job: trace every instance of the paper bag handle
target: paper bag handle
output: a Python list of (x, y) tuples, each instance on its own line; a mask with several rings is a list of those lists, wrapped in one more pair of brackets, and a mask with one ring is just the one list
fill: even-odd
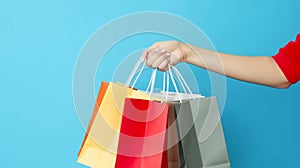
[[(186, 81), (181, 74), (178, 69), (174, 66), (170, 67), (173, 69), (176, 75), (178, 80), (179, 80), (179, 82), (185, 93), (186, 94), (190, 94), (194, 100), (195, 98), (195, 97)], [(187, 93), (186, 89), (187, 89), (189, 93)]]
[(125, 84), (128, 86), (129, 86), (133, 78), (141, 64), (142, 63), (143, 63), (142, 67), (139, 72), (133, 83), (132, 88), (133, 88), (140, 76), (145, 67), (145, 63), (146, 63), (144, 58), (141, 57), (137, 62), (129, 76)]

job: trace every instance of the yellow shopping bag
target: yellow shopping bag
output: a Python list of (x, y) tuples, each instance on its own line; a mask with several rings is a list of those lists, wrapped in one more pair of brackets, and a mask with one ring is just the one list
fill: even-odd
[[(95, 111), (92, 116), (85, 140), (79, 153), (77, 162), (95, 168), (113, 168), (116, 160), (118, 144), (122, 115), (124, 102), (125, 98), (130, 98), (149, 99), (149, 95), (145, 93), (141, 92), (119, 83), (112, 83), (114, 82), (106, 83), (105, 82), (101, 85), (97, 101), (99, 109)], [(108, 85), (105, 87), (102, 85)], [(95, 107), (97, 107), (97, 103)], [(103, 96), (100, 95), (103, 94)]]

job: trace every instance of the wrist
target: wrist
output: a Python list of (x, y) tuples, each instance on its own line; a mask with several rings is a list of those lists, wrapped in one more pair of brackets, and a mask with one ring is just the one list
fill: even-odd
[(181, 63), (182, 62), (190, 63), (191, 58), (193, 54), (194, 53), (191, 45), (185, 43), (181, 43), (181, 46), (183, 54), (181, 59)]

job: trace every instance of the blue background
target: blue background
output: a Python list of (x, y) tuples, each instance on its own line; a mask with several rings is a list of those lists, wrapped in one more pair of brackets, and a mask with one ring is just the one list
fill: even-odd
[[(31, 0), (25, 1), (12, 0), (6, 2), (0, 1), (0, 122), (1, 129), (0, 151), (0, 167), (35, 167), (52, 168), (85, 167), (76, 163), (77, 153), (84, 135), (84, 130), (81, 126), (75, 112), (72, 97), (72, 76), (78, 53), (91, 34), (110, 20), (128, 13), (153, 10), (173, 13), (188, 19), (202, 29), (210, 39), (218, 51), (242, 55), (273, 55), (290, 40), (294, 40), (300, 29), (299, 11), (300, 1), (292, 0), (279, 1), (269, 0), (226, 0), (195, 0), (191, 1), (155, 0), (144, 2), (136, 0), (118, 1), (82, 1), (60, 0), (44, 1)], [(232, 166), (234, 168), (273, 167), (300, 167), (299, 156), (300, 152), (300, 109), (299, 105), (300, 91), (300, 85), (297, 84), (286, 90), (274, 89), (262, 86), (246, 83), (227, 78), (227, 100), (222, 120)], [(151, 45), (150, 41), (141, 44), (145, 47)], [(209, 94), (210, 90), (203, 90), (203, 94)], [(130, 40), (126, 46), (134, 46)], [(209, 82), (199, 79), (202, 83)], [(109, 79), (109, 75), (102, 78)], [(127, 50), (135, 50), (134, 47)]]

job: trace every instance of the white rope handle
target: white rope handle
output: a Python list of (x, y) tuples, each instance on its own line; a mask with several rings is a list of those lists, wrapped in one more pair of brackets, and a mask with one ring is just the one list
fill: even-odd
[[(131, 88), (135, 88), (134, 87), (141, 74), (144, 69), (145, 65), (146, 62), (144, 60), (144, 62), (141, 69), (140, 70), (132, 85)], [(127, 84), (127, 86), (128, 86), (128, 85)]]
[(166, 73), (167, 80), (166, 91), (167, 89), (166, 100), (168, 96), (169, 91), (168, 93), (169, 87), (169, 73)]
[(154, 90), (151, 91), (152, 87), (154, 87), (153, 81), (154, 82), (155, 82), (156, 74), (157, 69), (153, 69), (151, 75), (150, 80), (148, 84), (147, 88), (145, 92), (147, 92), (145, 93), (151, 92)]
[(151, 87), (149, 95), (150, 97), (153, 92), (155, 83), (157, 69), (155, 69), (157, 68), (153, 69), (153, 72), (151, 77), (152, 79), (151, 78), (152, 84), (151, 82)]
[(126, 85), (129, 86), (134, 76), (140, 65), (144, 60), (145, 62), (144, 58), (141, 57), (141, 59), (140, 57), (133, 69), (126, 82)]
[(175, 66), (174, 67), (173, 65), (172, 70), (173, 68), (179, 80), (181, 80), (181, 84), (183, 82), (189, 93), (190, 94), (192, 95), (193, 94), (189, 86), (181, 74)]
[(163, 101), (167, 101), (168, 100), (169, 90), (169, 74), (167, 72), (163, 72), (163, 88), (161, 94), (162, 92), (161, 104)]
[(147, 86), (147, 88), (145, 92), (148, 93), (152, 83), (153, 78), (152, 78), (154, 70), (153, 68), (149, 82)]
[(181, 104), (182, 102), (182, 96), (179, 92), (174, 79), (170, 66), (170, 64), (168, 64), (169, 71), (167, 72), (169, 73), (174, 87), (176, 92), (180, 97), (179, 101), (180, 101)]
[(161, 104), (165, 98), (164, 96), (165, 94), (165, 89), (166, 85), (165, 87), (166, 83), (165, 85), (166, 81), (165, 82), (166, 78), (166, 72), (163, 72), (163, 86), (161, 87), (163, 87), (162, 91)]
[(145, 92), (148, 93), (149, 91), (149, 100), (151, 100), (151, 96), (153, 92), (155, 83), (157, 69), (153, 69), (152, 72), (151, 77), (146, 90)]
[(177, 73), (173, 68), (172, 66), (171, 69), (173, 69), (178, 80), (182, 89), (183, 89), (185, 94), (187, 95), (188, 94), (184, 85), (181, 79), (181, 77), (180, 79)]

